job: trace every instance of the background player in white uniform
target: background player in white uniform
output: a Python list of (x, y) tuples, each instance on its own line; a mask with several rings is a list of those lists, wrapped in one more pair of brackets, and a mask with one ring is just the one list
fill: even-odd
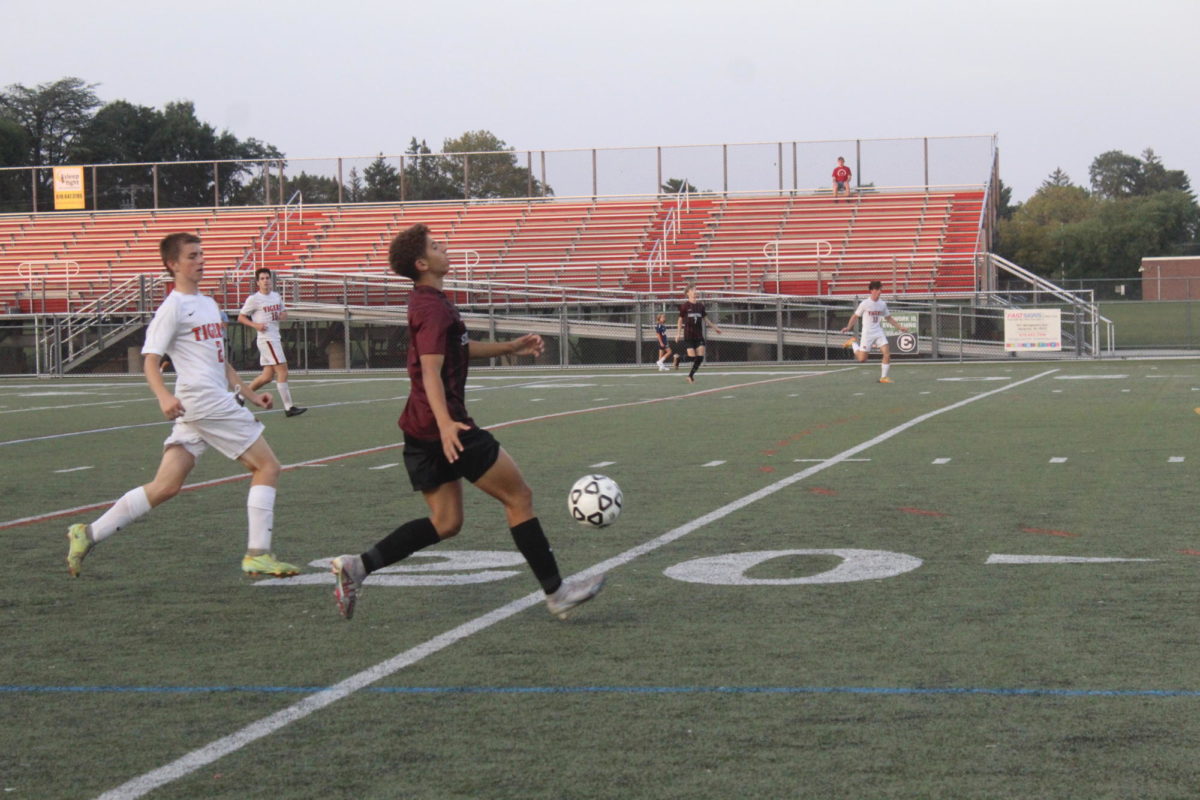
[(303, 413), (308, 409), (297, 406), (293, 403), (288, 382), (288, 369), (279, 329), (279, 321), (286, 320), (287, 314), (282, 298), (273, 288), (273, 276), (268, 268), (260, 268), (254, 273), (258, 290), (247, 298), (239, 314), (238, 322), (257, 331), (256, 343), (260, 353), (260, 364), (265, 369), (250, 384), (250, 391), (257, 391), (274, 379), (285, 409), (286, 417), (292, 417)]
[[(67, 560), (70, 575), (78, 578), (83, 560), (96, 544), (178, 494), (200, 455), (210, 446), (243, 464), (252, 474), (247, 503), (249, 523), (248, 548), (241, 565), (245, 574), (298, 575), (297, 567), (279, 561), (270, 553), (276, 485), (282, 467), (263, 435), (263, 425), (234, 399), (229, 387), (237, 387), (248, 401), (262, 408), (271, 408), (272, 395), (252, 393), (226, 359), (224, 325), (217, 303), (199, 292), (205, 261), (199, 238), (189, 233), (168, 234), (159, 244), (163, 264), (174, 279), (175, 287), (156, 312), (148, 328), (143, 352), (145, 377), (165, 417), (176, 422), (164, 443), (161, 462), (153, 480), (126, 493), (94, 523), (71, 525), (68, 531), (69, 549)], [(166, 386), (160, 368), (161, 358), (169, 353), (177, 375), (174, 395)]]
[(902, 327), (890, 316), (886, 302), (880, 299), (882, 288), (881, 281), (876, 280), (869, 283), (869, 298), (862, 300), (845, 328), (840, 329), (842, 333), (850, 332), (859, 318), (863, 320), (861, 343), (850, 338), (843, 346), (853, 348), (855, 360), (865, 363), (872, 349), (879, 348), (882, 354), (882, 372), (879, 383), (892, 383), (888, 375), (890, 367), (890, 349), (883, 326), (885, 320), (904, 333), (908, 330)]

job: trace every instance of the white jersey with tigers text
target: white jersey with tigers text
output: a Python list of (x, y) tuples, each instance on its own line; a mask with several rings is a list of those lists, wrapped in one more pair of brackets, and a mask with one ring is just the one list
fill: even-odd
[(237, 406), (228, 385), (224, 330), (221, 312), (213, 298), (200, 294), (184, 294), (173, 290), (157, 310), (148, 327), (142, 354), (169, 355), (177, 376), (173, 393), (184, 407), (183, 421), (201, 419)]
[(239, 314), (249, 317), (256, 324), (266, 323), (268, 327), (265, 331), (258, 331), (258, 339), (269, 339), (277, 341), (280, 339), (279, 318), (285, 310), (282, 299), (277, 292), (272, 291), (266, 294), (256, 292), (248, 296)]
[(862, 333), (864, 339), (871, 340), (880, 337), (886, 337), (883, 327), (884, 318), (890, 316), (886, 302), (882, 300), (872, 300), (868, 297), (860, 303), (855, 312), (863, 322)]

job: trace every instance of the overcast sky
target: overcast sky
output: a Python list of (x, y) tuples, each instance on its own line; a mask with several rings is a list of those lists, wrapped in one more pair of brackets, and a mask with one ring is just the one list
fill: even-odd
[(1022, 201), (1058, 166), (1085, 187), (1092, 158), (1110, 149), (1138, 155), (1151, 146), (1170, 169), (1182, 169), (1200, 189), (1200, 59), (1196, 47), (1200, 0), (859, 0), (853, 3), (830, 0), (459, 0), (455, 2), (214, 0), (203, 2), (60, 0), (4, 5), (1, 84), (32, 86), (72, 75), (96, 84), (99, 97), (161, 108), (172, 100), (192, 100), (200, 119), (244, 139), (252, 137), (273, 144), (292, 159), (402, 153), (414, 135), (438, 151), (443, 140), (484, 128), (519, 150), (997, 134), (1002, 178)]

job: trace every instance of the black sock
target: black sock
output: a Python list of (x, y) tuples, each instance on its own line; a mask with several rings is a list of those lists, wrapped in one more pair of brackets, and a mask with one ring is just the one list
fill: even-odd
[(699, 368), (704, 359), (704, 356), (699, 355), (694, 356), (693, 365), (689, 374), (689, 377), (694, 376), (696, 372)]
[(368, 574), (405, 558), (414, 552), (439, 542), (440, 538), (430, 518), (422, 518), (407, 522), (385, 537), (369, 550), (361, 554), (363, 565)]
[(538, 518), (534, 517), (510, 529), (514, 541), (519, 550), (529, 564), (546, 594), (552, 594), (561, 586), (562, 581), (552, 549), (544, 534)]

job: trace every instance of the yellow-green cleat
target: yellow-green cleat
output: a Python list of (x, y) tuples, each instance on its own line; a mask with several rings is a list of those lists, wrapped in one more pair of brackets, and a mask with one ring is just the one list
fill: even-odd
[(71, 577), (78, 577), (81, 571), (82, 562), (94, 545), (87, 537), (85, 524), (80, 523), (71, 525), (68, 529), (67, 536), (69, 543), (69, 550), (67, 558), (68, 571)]
[(263, 575), (275, 577), (285, 577), (300, 574), (299, 568), (294, 565), (279, 561), (272, 554), (268, 553), (255, 556), (245, 555), (242, 562), (242, 569), (244, 573), (255, 577)]

